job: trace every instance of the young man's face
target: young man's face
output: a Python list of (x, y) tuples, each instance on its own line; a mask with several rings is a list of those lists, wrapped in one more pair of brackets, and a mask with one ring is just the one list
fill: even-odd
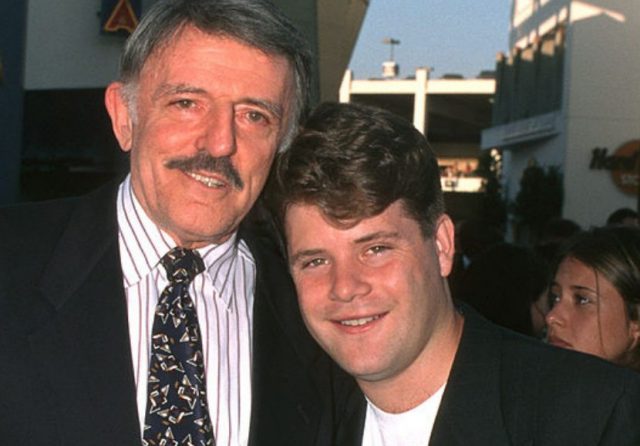
[[(278, 146), (287, 131), (294, 105), (295, 82), (291, 66), (283, 56), (269, 55), (231, 38), (206, 34), (196, 29), (187, 27), (170, 44), (156, 51), (146, 62), (140, 74), (133, 105), (125, 103), (122, 84), (113, 84), (107, 89), (106, 99), (116, 135), (124, 151), (131, 151), (131, 175), (134, 192), (147, 214), (180, 245), (191, 248), (221, 242), (230, 236), (250, 209), (263, 187)], [(222, 160), (222, 167), (212, 171), (199, 167), (170, 168), (176, 160), (193, 158), (197, 153)]]
[(350, 228), (337, 227), (325, 218), (317, 206), (297, 204), (288, 207), (285, 218), (285, 227), (290, 267), (296, 286), (304, 319), (311, 333), (323, 348), (349, 373), (361, 383), (385, 381), (409, 372), (425, 361), (431, 350), (439, 348), (432, 343), (454, 310), (446, 289), (445, 278), (451, 270), (453, 251), (453, 226), (448, 216), (439, 217), (433, 237), (425, 239), (418, 223), (405, 212), (403, 204), (398, 200), (377, 216), (365, 219)]

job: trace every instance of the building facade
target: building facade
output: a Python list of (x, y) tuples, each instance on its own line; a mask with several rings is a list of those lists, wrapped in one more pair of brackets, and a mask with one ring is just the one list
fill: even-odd
[(482, 133), (483, 149), (500, 148), (504, 154), (504, 170), (508, 199), (513, 200), (518, 193), (523, 172), (532, 164), (561, 172), (563, 185), (562, 217), (574, 220), (584, 228), (604, 224), (608, 215), (619, 207), (637, 208), (640, 164), (640, 2), (625, 0), (513, 0), (512, 5), (512, 20), (509, 41), (512, 49), (509, 55), (498, 57), (496, 76), (497, 83), (492, 126)]

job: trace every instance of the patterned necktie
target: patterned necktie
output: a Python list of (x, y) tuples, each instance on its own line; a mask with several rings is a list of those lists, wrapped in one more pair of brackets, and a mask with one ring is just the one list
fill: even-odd
[(160, 260), (166, 270), (169, 283), (160, 296), (155, 312), (152, 334), (151, 356), (149, 365), (148, 386), (148, 397), (143, 438), (143, 446), (213, 446), (215, 442), (207, 404), (205, 373), (200, 332), (196, 310), (188, 293), (189, 286), (194, 277), (204, 270), (204, 264), (197, 252), (178, 247), (173, 249)]

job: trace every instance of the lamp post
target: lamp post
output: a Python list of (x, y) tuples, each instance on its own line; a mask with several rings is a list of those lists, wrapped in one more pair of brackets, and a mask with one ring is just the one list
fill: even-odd
[(389, 60), (394, 62), (394, 47), (395, 45), (399, 45), (401, 43), (400, 40), (389, 37), (387, 37), (383, 39), (382, 43), (390, 46), (390, 56)]

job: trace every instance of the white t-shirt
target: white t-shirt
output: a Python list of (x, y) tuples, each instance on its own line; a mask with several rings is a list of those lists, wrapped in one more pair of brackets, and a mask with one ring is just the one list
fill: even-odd
[(435, 419), (438, 412), (446, 384), (446, 383), (421, 404), (410, 410), (402, 413), (388, 413), (378, 408), (367, 399), (367, 409), (362, 446), (428, 446)]

